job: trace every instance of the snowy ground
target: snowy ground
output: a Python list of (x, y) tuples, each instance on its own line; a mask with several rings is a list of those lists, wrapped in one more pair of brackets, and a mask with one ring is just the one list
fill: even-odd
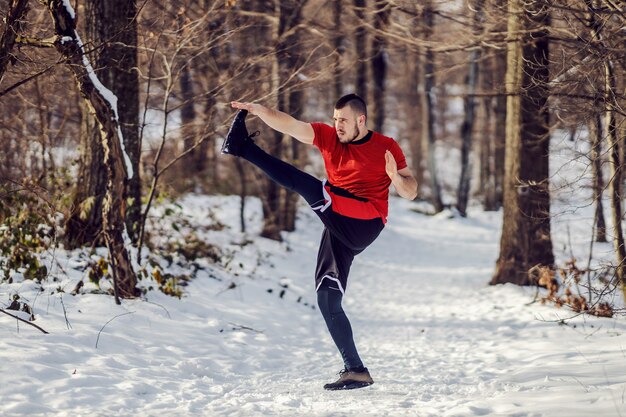
[[(255, 241), (236, 252), (228, 267), (200, 270), (180, 300), (152, 291), (145, 300), (126, 301), (118, 307), (110, 296), (87, 293), (75, 296), (68, 294), (81, 275), (72, 269), (73, 259), (56, 254), (69, 277), (35, 296), (36, 285), (29, 281), (1, 287), (3, 300), (16, 291), (34, 307), (38, 324), (51, 333), (45, 335), (10, 318), (0, 317), (0, 416), (244, 416), (267, 415), (296, 416), (591, 416), (626, 416), (626, 320), (579, 317), (562, 326), (553, 321), (571, 315), (567, 310), (529, 303), (534, 298), (531, 290), (510, 286), (487, 286), (497, 254), (501, 214), (474, 211), (469, 219), (451, 218), (445, 213), (431, 218), (411, 211), (412, 203), (397, 199), (392, 200), (390, 222), (377, 242), (356, 259), (344, 306), (354, 326), (358, 348), (376, 383), (368, 388), (346, 392), (325, 392), (321, 385), (334, 379), (341, 364), (319, 314), (312, 306), (314, 299), (312, 276), (320, 227), (313, 215), (302, 210), (297, 233), (286, 236), (286, 243), (277, 243), (254, 237), (259, 231), (260, 205), (252, 199), (247, 211), (251, 229), (246, 237)], [(225, 245), (244, 241), (236, 223), (237, 199), (190, 196), (181, 203), (192, 220), (207, 224), (208, 207), (229, 228), (205, 233)], [(50, 294), (52, 288), (64, 288), (67, 292)]]
[[(164, 215), (153, 224), (164, 229), (160, 239), (176, 241), (191, 231), (202, 240), (223, 248), (220, 266), (201, 258), (193, 269), (187, 264), (162, 265), (165, 272), (196, 273), (180, 300), (151, 290), (145, 299), (127, 300), (119, 307), (110, 296), (92, 293), (94, 284), (87, 284), (79, 296), (69, 294), (84, 276), (88, 258), (96, 261), (104, 252), (89, 256), (57, 250), (47, 258), (51, 278), (42, 285), (16, 278), (16, 283), (0, 285), (0, 305), (5, 309), (14, 293), (34, 308), (37, 324), (51, 333), (47, 335), (0, 313), (0, 416), (409, 416), (626, 417), (626, 318), (574, 317), (573, 312), (533, 302), (534, 290), (512, 286), (488, 286), (498, 253), (502, 214), (472, 209), (467, 219), (450, 216), (449, 212), (430, 217), (414, 212), (415, 203), (393, 198), (390, 207), (390, 221), (378, 240), (355, 260), (344, 305), (352, 322), (359, 350), (376, 383), (369, 388), (345, 392), (324, 392), (322, 384), (334, 380), (342, 365), (318, 312), (314, 307), (313, 272), (321, 226), (312, 213), (302, 208), (296, 233), (286, 234), (283, 244), (259, 238), (261, 210), (258, 200), (250, 199), (247, 206), (248, 234), (239, 233), (237, 197), (186, 196), (169, 215)], [(572, 162), (571, 143), (554, 143), (554, 174), (553, 243), (559, 264), (574, 255), (584, 267), (588, 253), (592, 207), (584, 202), (589, 192), (580, 187), (578, 175), (586, 170), (584, 161)], [(611, 244), (599, 244), (593, 247), (594, 265), (611, 259)], [(153, 211), (155, 216), (165, 213), (162, 207)], [(180, 233), (169, 226), (176, 220)]]

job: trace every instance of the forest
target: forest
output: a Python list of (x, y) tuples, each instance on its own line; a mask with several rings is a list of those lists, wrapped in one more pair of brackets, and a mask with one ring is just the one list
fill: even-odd
[[(0, 375), (0, 416), (125, 416), (418, 416), (619, 417), (626, 415), (626, 251), (623, 226), (626, 149), (626, 4), (619, 0), (178, 0), (0, 0)], [(339, 336), (358, 345), (369, 386), (349, 391), (328, 391), (324, 385), (339, 368), (342, 351), (318, 299), (316, 250), (327, 229), (301, 197), (269, 180), (259, 168), (220, 151), (236, 113), (231, 101), (258, 103), (305, 121), (332, 124), (336, 99), (354, 92), (367, 101), (366, 127), (396, 140), (419, 187), (412, 201), (390, 186), (388, 222), (372, 244), (355, 258), (342, 305), (353, 327)], [(321, 180), (327, 175), (319, 150), (272, 129), (253, 113), (245, 120), (257, 146)], [(352, 372), (345, 363), (339, 377)]]
[[(398, 205), (417, 217), (392, 233), (433, 232), (432, 242), (448, 242), (443, 217), (457, 223), (461, 234), (479, 246), (469, 232), (471, 224), (488, 220), (494, 256), (468, 244), (459, 254), (476, 252), (482, 268), (478, 281), (490, 288), (513, 286), (568, 316), (604, 320), (624, 316), (626, 293), (623, 190), (626, 155), (626, 5), (620, 0), (355, 0), (349, 1), (307, 0), (0, 0), (0, 292), (2, 312), (23, 324), (41, 323), (29, 292), (106, 295), (119, 307), (159, 291), (183, 303), (201, 273), (228, 282), (221, 272), (253, 277), (246, 261), (263, 265), (263, 256), (241, 260), (249, 246), (277, 255), (302, 250), (297, 235), (309, 235), (310, 220), (300, 196), (277, 185), (241, 159), (222, 156), (220, 150), (235, 113), (230, 101), (257, 102), (307, 122), (320, 121), (332, 125), (333, 104), (340, 96), (355, 92), (368, 103), (367, 127), (397, 140), (419, 185), (416, 200)], [(255, 140), (267, 152), (321, 179), (326, 174), (318, 152), (249, 116), (248, 129), (261, 132)], [(274, 293), (298, 295), (298, 304), (308, 296), (298, 285), (284, 283)], [(419, 245), (400, 249), (409, 259), (429, 251)], [(215, 203), (197, 219), (186, 211)], [(455, 257), (444, 245), (434, 258)], [(236, 238), (210, 234), (236, 228)], [(81, 265), (71, 272), (58, 259)], [(238, 331), (254, 333), (247, 325), (235, 325)], [(243, 285), (233, 280), (224, 291)], [(25, 407), (28, 413), (45, 411)]]

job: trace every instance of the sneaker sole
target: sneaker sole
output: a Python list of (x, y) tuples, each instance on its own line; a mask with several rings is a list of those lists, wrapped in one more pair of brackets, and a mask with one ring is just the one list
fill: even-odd
[(337, 390), (348, 390), (361, 388), (369, 386), (373, 384), (373, 381), (372, 383), (368, 382), (353, 382), (348, 384), (340, 386), (324, 386), (324, 389), (332, 391)]
[(230, 152), (229, 147), (231, 140), (231, 135), (234, 125), (239, 122), (239, 118), (245, 120), (246, 116), (247, 116), (248, 112), (247, 110), (239, 110), (230, 126), (229, 130), (223, 143), (221, 149), (221, 154), (227, 154), (234, 155)]

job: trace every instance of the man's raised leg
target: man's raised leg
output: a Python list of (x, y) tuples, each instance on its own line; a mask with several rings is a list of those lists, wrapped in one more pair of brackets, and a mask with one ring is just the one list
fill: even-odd
[(248, 112), (245, 110), (239, 110), (234, 119), (225, 141), (222, 147), (222, 153), (228, 154), (240, 157), (252, 163), (266, 173), (272, 180), (290, 190), (299, 194), (312, 206), (324, 201), (322, 186), (322, 182), (316, 178), (277, 158), (267, 153), (257, 146), (252, 139), (257, 134), (249, 134), (245, 125), (245, 118)]

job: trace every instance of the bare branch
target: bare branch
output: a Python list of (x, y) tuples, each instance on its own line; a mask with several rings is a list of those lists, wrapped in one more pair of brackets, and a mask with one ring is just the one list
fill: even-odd
[(23, 319), (4, 310), (5, 309), (0, 309), (0, 313), (1, 312), (18, 320), (19, 321), (23, 322), (36, 328), (45, 334), (49, 334), (49, 332), (48, 332), (39, 326), (33, 323)]

